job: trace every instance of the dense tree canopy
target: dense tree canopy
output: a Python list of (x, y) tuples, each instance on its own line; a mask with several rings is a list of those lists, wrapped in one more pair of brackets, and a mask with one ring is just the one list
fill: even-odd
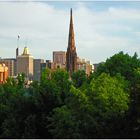
[[(120, 118), (121, 120), (121, 118), (128, 109), (129, 100), (128, 95), (126, 92), (125, 85), (125, 81), (122, 79), (114, 77), (113, 78), (108, 75), (104, 73), (103, 72), (97, 79), (93, 79), (88, 88), (83, 91), (72, 86), (70, 90), (71, 94), (67, 100), (67, 104), (59, 108), (54, 109), (54, 113), (52, 117), (50, 118), (51, 126), (50, 131), (54, 137), (55, 138), (102, 138), (109, 134), (104, 131), (112, 131), (113, 123), (112, 119), (113, 120)], [(109, 126), (108, 122), (112, 122), (111, 123), (112, 126)], [(105, 128), (108, 124), (109, 128)]]
[(78, 71), (72, 74), (70, 79), (68, 72), (62, 69), (58, 69), (54, 71), (45, 68), (42, 73), (40, 82), (35, 81), (28, 86), (25, 81), (25, 74), (18, 75), (16, 80), (12, 78), (7, 78), (7, 83), (0, 85), (0, 138), (140, 138), (140, 67), (140, 61), (136, 53), (132, 56), (120, 52), (107, 59), (106, 62), (100, 64), (96, 72), (87, 77), (84, 70)]
[(132, 56), (127, 55), (129, 54), (125, 54), (122, 52), (119, 53), (114, 55), (108, 59), (107, 58), (106, 62), (100, 64), (98, 68), (97, 67), (97, 71), (96, 74), (99, 75), (103, 72), (108, 73), (112, 76), (114, 76), (118, 73), (119, 73), (127, 79), (125, 80), (129, 80), (132, 82), (134, 81), (131, 81), (133, 79), (135, 72), (134, 74), (134, 70), (140, 67), (140, 60), (139, 60), (137, 55), (136, 53)]

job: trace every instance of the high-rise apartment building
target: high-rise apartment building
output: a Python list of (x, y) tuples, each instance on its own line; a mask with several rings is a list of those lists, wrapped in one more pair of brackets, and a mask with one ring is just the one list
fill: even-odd
[(18, 55), (17, 58), (17, 74), (24, 73), (25, 73), (26, 76), (28, 80), (33, 80), (33, 57), (31, 54), (30, 55), (27, 47), (25, 47), (22, 55)]
[(4, 64), (0, 64), (0, 84), (5, 83), (7, 78), (8, 78), (8, 67)]
[(3, 62), (8, 68), (8, 75), (11, 77), (16, 76), (16, 59), (12, 58), (3, 58), (5, 59), (0, 59), (0, 63), (2, 64)]
[(57, 67), (61, 68), (65, 68), (66, 66), (66, 52), (62, 51), (54, 51), (53, 54), (53, 62), (56, 67), (57, 69)]
[(34, 59), (34, 74), (33, 79), (36, 81), (40, 81), (41, 73), (41, 64), (45, 62), (44, 61), (43, 59)]
[(84, 70), (87, 75), (89, 76), (91, 72), (92, 74), (93, 71), (93, 67), (90, 63), (90, 61), (86, 61), (85, 59), (80, 59), (78, 56), (77, 61), (77, 70)]
[(68, 42), (68, 46), (66, 56), (66, 66), (67, 70), (70, 74), (70, 76), (71, 76), (73, 72), (77, 70), (77, 56), (75, 44), (74, 33), (73, 21), (72, 14), (72, 10), (71, 8), (70, 19), (69, 34)]

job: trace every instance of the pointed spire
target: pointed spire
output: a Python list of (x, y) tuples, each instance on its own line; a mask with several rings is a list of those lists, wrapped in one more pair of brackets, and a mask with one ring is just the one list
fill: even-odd
[(70, 13), (71, 21), (72, 19), (72, 9), (71, 7)]
[(70, 10), (70, 21), (69, 30), (68, 45), (66, 56), (66, 66), (67, 70), (70, 74), (70, 78), (72, 74), (75, 70), (76, 72), (77, 66), (77, 56), (75, 44), (74, 33), (73, 21), (72, 12), (72, 7)]
[(71, 25), (73, 30), (73, 20), (72, 13), (72, 9), (71, 7), (70, 14), (70, 27)]
[(70, 22), (69, 31), (69, 35), (68, 48), (69, 46), (72, 50), (73, 49), (75, 48), (75, 44), (74, 33), (73, 20), (72, 13), (72, 9), (71, 7), (70, 14)]

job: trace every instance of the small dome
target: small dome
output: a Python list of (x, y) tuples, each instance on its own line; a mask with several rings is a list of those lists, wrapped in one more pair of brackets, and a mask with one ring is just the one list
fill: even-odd
[(23, 55), (28, 55), (29, 53), (29, 51), (27, 47), (24, 47)]

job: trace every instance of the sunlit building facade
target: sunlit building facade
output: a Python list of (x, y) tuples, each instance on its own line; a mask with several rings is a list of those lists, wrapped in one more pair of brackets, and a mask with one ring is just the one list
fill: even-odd
[(8, 77), (8, 67), (3, 63), (1, 64), (0, 65), (0, 84), (5, 83)]
[(53, 54), (53, 59), (54, 67), (59, 68), (64, 68), (65, 70), (66, 66), (66, 52), (64, 51), (54, 51)]
[(12, 77), (16, 75), (16, 59), (12, 58), (3, 58), (5, 59), (0, 59), (0, 64), (4, 63), (8, 68), (8, 76)]
[(26, 76), (28, 80), (33, 80), (33, 71), (34, 73), (33, 68), (33, 57), (31, 54), (30, 55), (27, 47), (25, 47), (22, 55), (18, 55), (17, 58), (17, 74), (19, 74), (24, 73)]
[(89, 76), (93, 71), (93, 65), (90, 64), (90, 61), (86, 61), (85, 59), (80, 59), (78, 56), (77, 61), (77, 70), (84, 70), (87, 75)]

